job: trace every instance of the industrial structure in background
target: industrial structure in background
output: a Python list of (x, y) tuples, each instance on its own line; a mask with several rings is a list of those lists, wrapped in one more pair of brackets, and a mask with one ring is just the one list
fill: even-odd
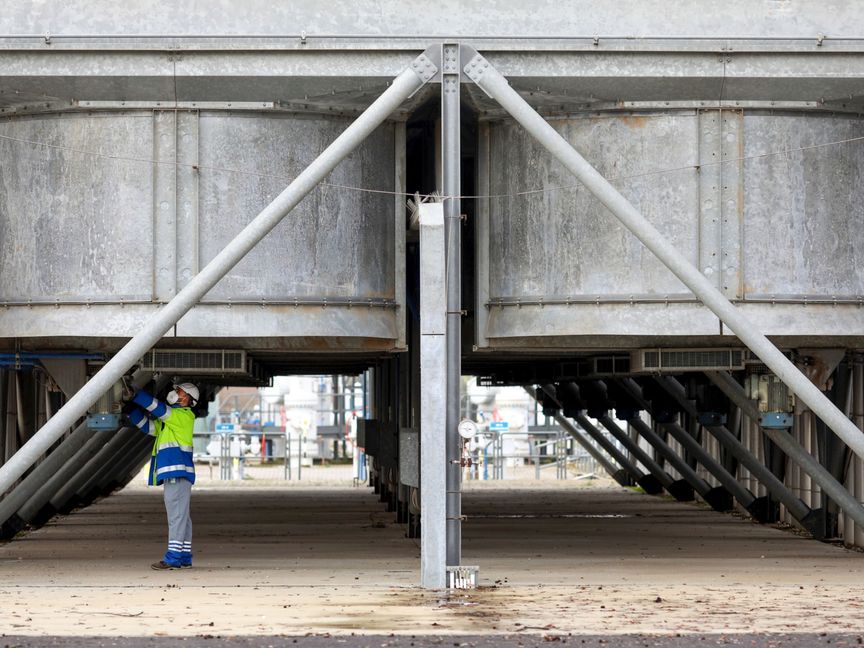
[(356, 376), (331, 387), (359, 402), (355, 441), (371, 458), (369, 480), (422, 541), (421, 582), (430, 587), (470, 583), (474, 573), (461, 564), (461, 482), (476, 424), (461, 401), (462, 375), (482, 376), (482, 384), (521, 387), (619, 483), (749, 513), (758, 522), (788, 521), (816, 537), (864, 547), (864, 200), (864, 24), (857, 3), (729, 0), (723, 3), (574, 1), (572, 11), (505, 0), (477, 11), (467, 3), (441, 11), (412, 0), (381, 20), (379, 3), (362, 0), (323, 12), (315, 3), (221, 5), (190, 24), (161, 0), (66, 12), (55, 0), (0, 15), (0, 317), (0, 520), (5, 538), (127, 484), (150, 454), (149, 441), (124, 426), (113, 408), (124, 376), (159, 393), (175, 376), (202, 384), (201, 418), (220, 387), (263, 387), (276, 375)]

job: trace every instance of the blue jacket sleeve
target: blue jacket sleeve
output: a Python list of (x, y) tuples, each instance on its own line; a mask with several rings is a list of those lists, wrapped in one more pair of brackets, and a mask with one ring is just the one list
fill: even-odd
[(149, 412), (153, 416), (165, 422), (171, 416), (171, 408), (161, 401), (155, 398), (142, 390), (138, 390), (133, 397), (132, 402)]

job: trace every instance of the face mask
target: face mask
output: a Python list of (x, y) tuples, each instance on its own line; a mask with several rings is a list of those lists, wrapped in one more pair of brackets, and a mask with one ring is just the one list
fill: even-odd
[(171, 390), (167, 395), (166, 399), (169, 405), (174, 405), (178, 402), (179, 398), (178, 394), (175, 390)]

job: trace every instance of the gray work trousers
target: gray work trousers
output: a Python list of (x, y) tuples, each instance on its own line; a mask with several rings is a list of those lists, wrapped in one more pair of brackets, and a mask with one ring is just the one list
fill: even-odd
[(163, 560), (170, 565), (191, 565), (192, 559), (192, 523), (190, 513), (190, 505), (192, 484), (189, 480), (182, 478), (173, 478), (163, 481), (164, 499), (168, 523), (168, 549)]

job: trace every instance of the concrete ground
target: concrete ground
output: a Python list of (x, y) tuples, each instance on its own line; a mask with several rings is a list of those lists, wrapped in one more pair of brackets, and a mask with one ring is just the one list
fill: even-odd
[[(468, 592), (434, 592), (417, 589), (419, 549), (367, 487), (269, 488), (202, 486), (193, 494), (195, 568), (161, 573), (148, 568), (164, 552), (165, 526), (160, 490), (131, 488), (0, 547), (0, 645), (71, 645), (79, 637), (150, 637), (157, 641), (161, 637), (188, 637), (195, 646), (200, 640), (264, 646), (249, 637), (298, 636), (311, 646), (316, 635), (347, 646), (415, 645), (492, 645), (481, 638), (498, 634), (497, 645), (532, 645), (549, 642), (614, 641), (609, 645), (679, 645), (677, 634), (710, 646), (725, 642), (770, 645), (860, 644), (864, 623), (864, 555), (735, 517), (614, 487), (596, 488), (594, 482), (548, 482), (540, 488), (530, 482), (468, 482), (464, 500), (464, 563), (480, 565), (482, 588)], [(749, 633), (792, 633), (791, 643), (779, 642), (783, 634), (768, 634), (771, 643), (754, 643)]]

